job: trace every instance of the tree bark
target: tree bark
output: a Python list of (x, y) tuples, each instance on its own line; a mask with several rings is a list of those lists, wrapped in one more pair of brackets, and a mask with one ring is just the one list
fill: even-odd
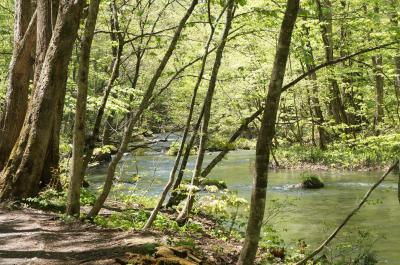
[(198, 0), (192, 0), (191, 4), (184, 16), (180, 21), (168, 48), (151, 80), (142, 100), (135, 114), (130, 113), (128, 123), (124, 131), (123, 138), (119, 147), (116, 155), (114, 156), (107, 169), (107, 174), (102, 193), (100, 194), (87, 217), (90, 219), (97, 215), (104, 203), (111, 189), (114, 178), (117, 165), (126, 151), (134, 127), (139, 120), (144, 111), (147, 109), (157, 83), (163, 72), (172, 54), (176, 47), (182, 31), (186, 23), (198, 2)]
[(206, 146), (208, 139), (208, 130), (209, 122), (211, 114), (211, 110), (212, 102), (217, 81), (219, 71), (222, 60), (223, 54), (227, 40), (234, 16), (235, 9), (235, 5), (234, 0), (228, 0), (226, 6), (227, 4), (227, 9), (225, 27), (218, 47), (216, 52), (216, 56), (213, 67), (207, 92), (206, 97), (204, 101), (204, 110), (202, 126), (201, 127), (200, 140), (196, 163), (191, 182), (191, 187), (184, 207), (177, 218), (177, 223), (185, 223), (191, 210), (193, 206), (195, 193), (194, 195), (193, 187), (198, 186), (205, 153)]
[(80, 216), (80, 189), (83, 177), (83, 165), (85, 142), (85, 132), (86, 122), (85, 124), (87, 105), (88, 83), (89, 71), (90, 55), (94, 34), (99, 8), (100, 0), (91, 0), (87, 19), (85, 25), (85, 29), (80, 44), (81, 48), (79, 58), (78, 81), (78, 89), (73, 134), (73, 141), (72, 156), (71, 169), (67, 199), (67, 205), (66, 214), (73, 216)]
[[(317, 120), (316, 120), (319, 137), (319, 147), (322, 151), (326, 149), (327, 133), (323, 127), (324, 121), (323, 113), (321, 107), (318, 95), (319, 93), (319, 87), (317, 83), (317, 74), (313, 71), (309, 76), (309, 78), (312, 82), (312, 92), (310, 95), (311, 110), (314, 117), (315, 116)], [(315, 61), (314, 57), (313, 48), (309, 40), (310, 36), (308, 27), (304, 26), (304, 30), (305, 38), (304, 44), (307, 49), (304, 50), (304, 54), (306, 67), (307, 71), (309, 71), (315, 68)]]
[(268, 168), (272, 143), (275, 133), (275, 127), (286, 66), (294, 27), (299, 9), (299, 0), (288, 0), (286, 9), (279, 36), (275, 58), (265, 104), (268, 108), (264, 109), (260, 132), (257, 140), (256, 151), (256, 163), (255, 161), (256, 174), (254, 178), (251, 198), (250, 211), (246, 232), (245, 241), (238, 262), (239, 265), (250, 265), (254, 263), (259, 241), (261, 228), (265, 210), (266, 200), (266, 194), (268, 182)]
[(30, 76), (33, 69), (33, 60), (31, 56), (31, 52), (34, 47), (36, 29), (37, 13), (32, 16), (31, 5), (31, 1), (25, 0), (15, 0), (15, 7), (14, 36), (14, 46), (13, 53), (9, 69), (9, 75), (5, 106), (1, 113), (0, 122), (0, 170), (2, 170), (20, 133), (28, 107), (28, 96)]
[[(57, 105), (56, 112), (53, 122), (50, 139), (43, 168), (41, 175), (40, 184), (41, 189), (45, 187), (49, 184), (58, 189), (62, 187), (58, 177), (59, 173), (59, 135), (61, 126), (63, 111), (64, 100), (66, 89), (66, 82), (58, 82), (56, 90), (61, 90), (61, 96)], [(53, 22), (57, 16), (57, 12), (54, 11), (58, 8), (59, 1), (54, 0), (52, 1), (39, 1), (37, 4), (37, 11), (38, 15), (37, 28), (36, 51), (35, 60), (35, 68), (33, 84), (33, 94), (36, 88), (39, 79), (46, 53), (48, 49), (52, 34), (54, 24)]]
[(36, 49), (35, 62), (35, 69), (34, 76), (33, 85), (34, 91), (37, 84), (42, 68), (43, 63), (46, 55), (52, 34), (52, 7), (50, 1), (37, 1), (37, 14), (38, 12), (37, 27)]
[(40, 180), (40, 188), (42, 189), (50, 185), (53, 189), (59, 190), (62, 188), (61, 183), (59, 176), (59, 164), (60, 158), (59, 151), (60, 133), (63, 115), (64, 103), (65, 96), (66, 92), (66, 79), (57, 85), (57, 90), (61, 91), (61, 95), (58, 101), (53, 122), (53, 125), (51, 130), (51, 134), (47, 150), (47, 152), (42, 172)]
[(46, 153), (51, 136), (52, 124), (51, 122), (54, 118), (61, 95), (63, 91), (57, 90), (59, 83), (63, 84), (67, 77), (68, 65), (71, 55), (74, 41), (75, 41), (79, 25), (81, 10), (83, 5), (83, 1), (70, 1), (64, 0), (61, 1), (56, 23), (50, 43), (42, 68), (35, 92), (30, 102), (30, 112), (26, 116), (20, 136), (0, 177), (0, 200), (11, 199), (21, 199), (37, 195), (39, 188), (40, 177), (43, 167)]

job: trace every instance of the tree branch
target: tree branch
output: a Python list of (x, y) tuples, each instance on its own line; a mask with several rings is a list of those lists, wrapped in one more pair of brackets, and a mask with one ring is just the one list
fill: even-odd
[(339, 63), (347, 60), (353, 57), (366, 53), (376, 50), (384, 48), (399, 43), (397, 42), (392, 42), (369, 48), (363, 49), (347, 56), (341, 57), (337, 59), (326, 62), (321, 64), (301, 75), (292, 81), (282, 87), (281, 93), (285, 91), (296, 84), (308, 76), (317, 71), (325, 67)]

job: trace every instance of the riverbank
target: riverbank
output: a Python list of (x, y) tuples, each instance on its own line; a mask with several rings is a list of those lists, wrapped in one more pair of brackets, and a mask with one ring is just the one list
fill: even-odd
[(368, 171), (382, 170), (389, 166), (398, 156), (400, 152), (400, 138), (396, 137), (391, 138), (383, 137), (378, 138), (374, 137), (365, 140), (350, 143), (346, 142), (342, 143), (337, 143), (329, 145), (326, 150), (322, 150), (317, 147), (297, 145), (289, 146), (281, 146), (275, 149), (273, 157), (271, 159), (271, 164), (272, 168), (287, 169), (328, 170)]
[(400, 153), (400, 134), (390, 134), (386, 135), (364, 137), (356, 139), (349, 139), (333, 142), (327, 145), (325, 150), (313, 145), (305, 145), (295, 144), (291, 145), (285, 144), (281, 144), (273, 150), (273, 155), (271, 158), (271, 167), (281, 169), (295, 169), (318, 170), (332, 170), (367, 171), (382, 170), (389, 166), (393, 161), (397, 159)]
[[(309, 144), (301, 144), (275, 143), (272, 153), (271, 162), (271, 168), (282, 169), (330, 170), (335, 169), (339, 170), (362, 171), (372, 171), (385, 169), (391, 162), (397, 158), (400, 153), (400, 134), (393, 134), (374, 136), (367, 136), (354, 139), (347, 139), (339, 140), (329, 143), (323, 151), (318, 146)], [(255, 150), (256, 144), (256, 139), (248, 139), (240, 138), (234, 144), (229, 144), (227, 139), (220, 137), (216, 137), (216, 139), (211, 139), (207, 150), (212, 154), (216, 154), (227, 147), (230, 151), (239, 150)], [(170, 145), (166, 154), (175, 156), (179, 147), (179, 142), (174, 141)], [(195, 147), (192, 154), (195, 154)]]

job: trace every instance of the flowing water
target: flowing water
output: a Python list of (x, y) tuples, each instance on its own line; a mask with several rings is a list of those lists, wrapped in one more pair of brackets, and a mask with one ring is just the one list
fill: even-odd
[[(279, 230), (286, 243), (293, 244), (302, 238), (314, 248), (325, 239), (336, 226), (359, 201), (372, 184), (381, 176), (382, 172), (317, 171), (312, 173), (319, 175), (325, 184), (325, 188), (318, 190), (302, 190), (288, 189), (286, 185), (300, 183), (302, 170), (279, 170), (270, 172), (268, 192), (267, 196), (269, 202), (273, 199), (292, 201), (295, 205), (284, 209), (277, 218), (273, 219), (274, 226)], [(378, 235), (373, 249), (378, 253), (379, 264), (400, 265), (400, 206), (397, 196), (397, 181), (395, 175), (391, 175), (373, 194), (369, 203), (364, 206), (357, 215), (353, 217), (340, 235), (351, 233), (356, 234), (359, 229), (369, 229)], [(174, 157), (168, 156), (161, 152), (152, 152), (142, 156), (125, 156), (116, 174), (122, 179), (128, 179), (138, 173), (142, 178), (137, 184), (137, 191), (146, 192), (150, 195), (158, 195), (167, 181), (168, 175), (174, 161)], [(239, 196), (249, 199), (251, 191), (252, 178), (254, 170), (254, 151), (237, 150), (232, 152), (211, 172), (210, 177), (225, 181), (231, 191), (237, 191)], [(90, 180), (98, 185), (103, 181), (105, 174), (104, 168), (97, 168), (91, 172)], [(210, 161), (215, 154), (209, 153), (206, 158), (206, 162)], [(193, 169), (194, 161), (193, 156), (188, 167)], [(135, 184), (124, 184), (127, 190)]]

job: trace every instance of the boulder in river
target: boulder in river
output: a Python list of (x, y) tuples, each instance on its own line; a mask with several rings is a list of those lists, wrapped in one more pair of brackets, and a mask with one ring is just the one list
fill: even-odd
[(204, 187), (207, 186), (215, 186), (220, 190), (228, 189), (227, 188), (227, 184), (223, 181), (215, 179), (205, 178), (203, 178), (200, 182), (200, 186)]
[(302, 176), (302, 182), (297, 184), (291, 185), (290, 184), (289, 188), (311, 189), (319, 189), (324, 187), (324, 183), (322, 181), (317, 175), (310, 174), (306, 174)]

